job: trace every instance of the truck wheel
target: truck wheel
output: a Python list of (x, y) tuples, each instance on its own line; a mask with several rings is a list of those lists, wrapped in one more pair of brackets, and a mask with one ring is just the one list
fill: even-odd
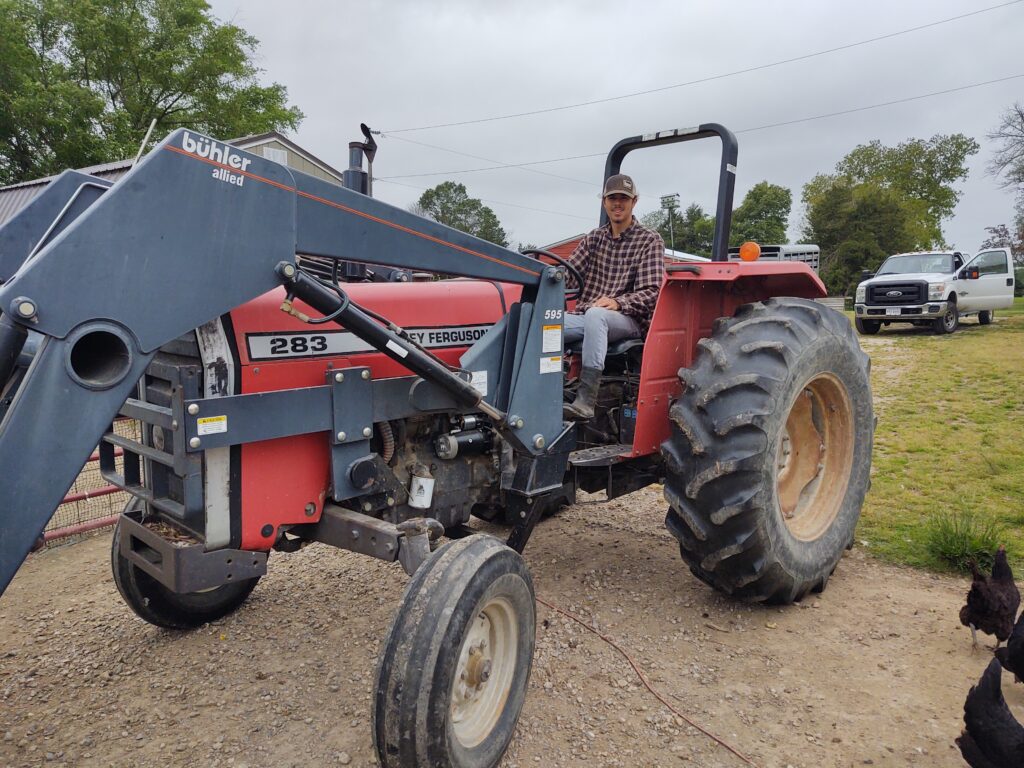
[(985, 310), (979, 312), (978, 319), (980, 325), (987, 325), (991, 323), (995, 314), (994, 310)]
[(959, 313), (957, 305), (955, 301), (949, 301), (947, 305), (947, 310), (945, 314), (933, 321), (933, 329), (935, 333), (939, 335), (950, 334), (956, 331), (959, 325)]
[(882, 324), (878, 321), (863, 320), (859, 317), (855, 319), (855, 325), (858, 332), (863, 335), (873, 335), (878, 333)]
[(531, 577), (520, 555), (492, 537), (479, 534), (445, 544), (412, 577), (384, 643), (377, 668), (372, 727), (378, 759), (383, 768), (414, 766), (451, 766), (455, 768), (491, 768), (499, 763), (513, 736), (525, 698), (535, 642), (535, 598)]
[(181, 630), (192, 629), (232, 613), (242, 605), (259, 581), (259, 577), (224, 585), (203, 591), (183, 594), (174, 593), (126, 559), (120, 552), (120, 523), (115, 528), (112, 540), (111, 563), (114, 580), (118, 590), (125, 602), (139, 617), (156, 626), (168, 629)]
[(697, 577), (720, 591), (750, 601), (790, 604), (811, 590), (822, 590), (846, 548), (850, 548), (869, 480), (874, 421), (869, 379), (870, 359), (861, 351), (849, 322), (842, 314), (807, 299), (777, 298), (740, 307), (734, 317), (716, 321), (710, 337), (700, 340), (694, 366), (679, 372), (685, 391), (671, 407), (672, 435), (661, 445), (666, 467), (665, 495), (670, 505), (665, 524), (679, 540), (682, 557)]

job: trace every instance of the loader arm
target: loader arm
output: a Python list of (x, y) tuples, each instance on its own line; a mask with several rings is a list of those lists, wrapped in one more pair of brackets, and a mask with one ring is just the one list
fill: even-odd
[[(502, 427), (526, 451), (537, 453), (561, 433), (561, 376), (538, 375), (537, 361), (543, 352), (541, 318), (562, 317), (565, 284), (560, 270), (353, 191), (324, 182), (193, 132), (180, 130), (170, 135), (116, 184), (76, 203), (67, 190), (49, 196), (54, 217), (41, 233), (38, 225), (31, 231), (45, 243), (1, 229), (0, 243), (11, 243), (0, 264), (17, 264), (13, 275), (0, 286), (0, 363), (17, 359), (27, 331), (36, 331), (42, 340), (0, 424), (0, 594), (4, 590), (77, 475), (160, 346), (281, 284), (322, 312), (331, 311), (334, 294), (318, 284), (308, 286), (294, 267), (296, 253), (515, 283), (525, 286), (519, 312), (479, 341), (476, 357), (501, 379), (491, 391), (505, 396)], [(379, 325), (355, 332), (414, 371), (462, 397), (479, 399), (456, 374), (424, 364), (413, 347)]]
[(65, 229), (112, 185), (111, 181), (79, 172), (70, 170), (62, 173), (47, 185), (45, 189), (6, 223), (0, 230), (0, 284), (9, 280), (27, 258), (39, 250)]

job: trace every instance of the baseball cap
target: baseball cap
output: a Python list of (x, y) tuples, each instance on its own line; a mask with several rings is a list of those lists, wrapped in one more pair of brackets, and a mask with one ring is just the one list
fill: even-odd
[(634, 199), (637, 195), (636, 187), (632, 179), (628, 175), (622, 174), (618, 174), (609, 177), (605, 182), (602, 197), (603, 198), (613, 194), (622, 194)]

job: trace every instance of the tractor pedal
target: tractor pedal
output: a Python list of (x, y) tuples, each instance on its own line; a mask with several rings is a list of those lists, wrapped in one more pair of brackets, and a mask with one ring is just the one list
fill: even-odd
[(625, 444), (615, 444), (611, 445), (600, 446), (573, 451), (569, 456), (569, 464), (574, 467), (596, 467), (609, 466), (623, 462), (632, 457), (633, 446)]

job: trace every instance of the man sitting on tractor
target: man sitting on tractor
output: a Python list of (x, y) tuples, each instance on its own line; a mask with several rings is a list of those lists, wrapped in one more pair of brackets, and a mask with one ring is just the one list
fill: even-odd
[(608, 342), (631, 338), (642, 338), (647, 332), (664, 276), (664, 241), (657, 232), (642, 227), (632, 213), (638, 198), (635, 184), (628, 175), (618, 174), (606, 179), (602, 196), (608, 223), (591, 231), (580, 243), (569, 258), (569, 262), (583, 274), (585, 285), (573, 312), (565, 315), (564, 336), (566, 345), (582, 339), (582, 370), (575, 400), (564, 407), (564, 418), (579, 420), (592, 419)]

